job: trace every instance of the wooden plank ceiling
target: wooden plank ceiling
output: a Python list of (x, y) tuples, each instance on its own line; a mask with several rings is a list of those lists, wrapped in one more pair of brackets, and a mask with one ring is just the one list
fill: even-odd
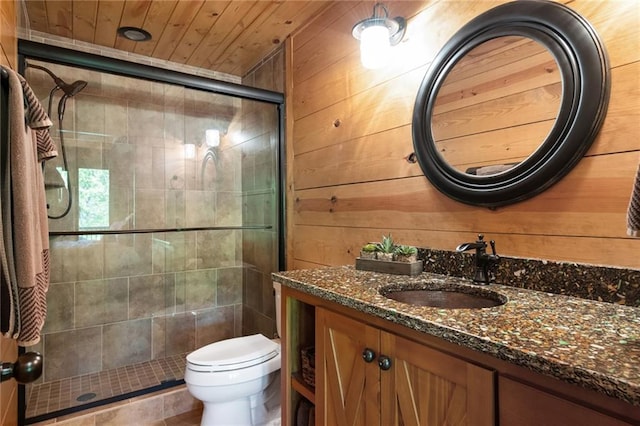
[[(330, 1), (272, 1), (268, 0), (252, 1), (244, 0), (226, 1), (192, 0), (25, 0), (29, 24), (32, 30), (77, 40), (197, 67), (242, 76), (277, 47), (289, 35), (306, 23), (328, 5)], [(140, 27), (152, 34), (152, 40), (136, 43), (117, 36), (117, 29), (122, 26)]]

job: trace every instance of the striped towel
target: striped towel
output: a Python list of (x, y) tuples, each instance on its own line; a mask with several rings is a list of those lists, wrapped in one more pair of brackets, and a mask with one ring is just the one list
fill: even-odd
[[(38, 343), (46, 315), (46, 295), (49, 284), (49, 252), (48, 229), (44, 184), (41, 165), (42, 161), (56, 155), (55, 146), (47, 132), (51, 122), (29, 87), (21, 76), (11, 70), (7, 69), (9, 76), (9, 162), (10, 174), (3, 176), (2, 194), (10, 193), (11, 204), (2, 199), (3, 217), (5, 206), (11, 208), (11, 223), (2, 222), (4, 242), (7, 243), (7, 236), (11, 235), (11, 244), (4, 244), (4, 251), (0, 250), (13, 264), (9, 269), (10, 274), (3, 274), (2, 284), (11, 286), (11, 298), (13, 314), (2, 320), (9, 320), (9, 327), (3, 324), (2, 330), (7, 337), (15, 338), (20, 346), (30, 346)], [(12, 249), (13, 259), (9, 256)]]
[(627, 232), (629, 236), (640, 237), (640, 166), (639, 164), (635, 180), (634, 185), (632, 192), (627, 214)]
[(48, 160), (57, 156), (56, 146), (51, 137), (49, 129), (53, 124), (31, 88), (23, 77), (19, 74), (16, 74), (22, 86), (26, 108), (25, 115), (27, 125), (36, 131), (38, 161)]

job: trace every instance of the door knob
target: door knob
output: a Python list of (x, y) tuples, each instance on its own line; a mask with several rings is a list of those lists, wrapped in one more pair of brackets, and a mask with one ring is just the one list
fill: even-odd
[(23, 384), (32, 382), (38, 379), (42, 375), (43, 359), (41, 354), (37, 352), (28, 352), (19, 356), (15, 363), (3, 362), (1, 364), (1, 372), (0, 381), (4, 381), (14, 377), (17, 382)]
[(365, 362), (369, 363), (373, 361), (375, 358), (375, 353), (372, 349), (368, 348), (365, 348), (363, 351), (362, 356)]
[(378, 358), (378, 364), (380, 368), (380, 369), (385, 370), (385, 371), (390, 369), (392, 364), (391, 360), (388, 356), (382, 355)]

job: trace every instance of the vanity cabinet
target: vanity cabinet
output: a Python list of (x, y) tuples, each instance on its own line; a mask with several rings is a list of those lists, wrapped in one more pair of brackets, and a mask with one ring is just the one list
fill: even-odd
[(326, 309), (319, 308), (316, 312), (316, 329), (317, 425), (434, 425), (439, 424), (462, 425), (495, 425), (494, 414), (494, 372), (430, 348), (410, 340)]
[[(296, 426), (296, 408), (303, 398), (314, 404), (316, 425), (384, 425), (448, 425), (554, 426), (577, 425), (592, 426), (640, 425), (640, 407), (584, 388), (537, 373), (500, 359), (411, 329), (319, 297), (282, 286), (283, 351), (282, 410), (282, 426)], [(315, 345), (315, 387), (310, 387), (302, 380), (300, 350)]]

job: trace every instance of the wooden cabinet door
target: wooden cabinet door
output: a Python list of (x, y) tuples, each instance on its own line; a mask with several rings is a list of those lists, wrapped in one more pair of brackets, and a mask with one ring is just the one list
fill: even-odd
[(381, 354), (386, 355), (391, 359), (391, 369), (381, 372), (381, 419), (382, 425), (424, 426), (495, 425), (495, 373), (412, 341), (388, 333), (381, 332)]
[(578, 425), (583, 426), (628, 426), (632, 424), (613, 418), (589, 408), (527, 385), (505, 377), (499, 377), (499, 411), (500, 425), (537, 426), (537, 425), (552, 426)]
[[(359, 425), (365, 426), (380, 425), (380, 385), (379, 380), (380, 372), (377, 362), (377, 355), (380, 332), (376, 329), (344, 316), (322, 309), (317, 309), (316, 316), (316, 420), (318, 425), (352, 426)], [(377, 354), (371, 362), (365, 362), (362, 354), (367, 347)]]

